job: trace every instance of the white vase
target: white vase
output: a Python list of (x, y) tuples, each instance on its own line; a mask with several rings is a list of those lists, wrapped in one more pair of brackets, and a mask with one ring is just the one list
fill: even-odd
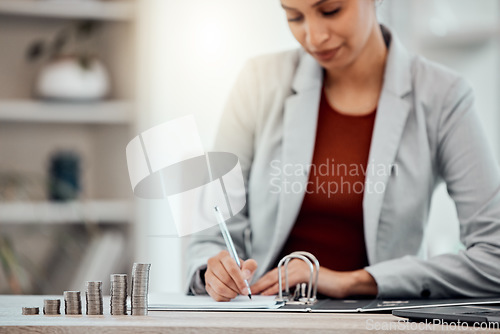
[(69, 56), (57, 58), (44, 65), (37, 78), (35, 86), (35, 92), (38, 97), (46, 99), (83, 101), (98, 100), (104, 98), (109, 92), (110, 87), (109, 80), (109, 76), (102, 62), (95, 58), (88, 59), (88, 66), (83, 66), (78, 57)]

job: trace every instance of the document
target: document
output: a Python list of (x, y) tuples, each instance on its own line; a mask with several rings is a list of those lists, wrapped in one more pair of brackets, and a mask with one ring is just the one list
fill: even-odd
[(261, 295), (252, 296), (251, 300), (246, 296), (241, 295), (228, 302), (219, 302), (215, 301), (209, 296), (189, 296), (182, 294), (174, 294), (164, 293), (162, 294), (150, 294), (149, 297), (148, 306), (149, 310), (240, 310), (277, 309), (285, 304), (282, 302), (278, 302), (275, 300), (276, 296), (259, 296)]
[(274, 296), (268, 296), (254, 295), (251, 300), (246, 296), (239, 296), (229, 302), (217, 302), (208, 296), (188, 296), (181, 294), (149, 294), (148, 310), (187, 310), (208, 311), (212, 310), (217, 311), (252, 311), (259, 312), (263, 311), (284, 312), (340, 313), (375, 312), (385, 312), (393, 310), (443, 306), (474, 305), (488, 304), (492, 305), (496, 305), (500, 304), (500, 298), (488, 298), (444, 299), (395, 300), (360, 299), (358, 300), (322, 299), (311, 305), (296, 305), (290, 304), (286, 305), (282, 302), (277, 302)]

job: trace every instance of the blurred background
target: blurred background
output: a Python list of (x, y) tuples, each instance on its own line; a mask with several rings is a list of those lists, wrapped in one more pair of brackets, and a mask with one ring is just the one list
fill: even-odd
[[(188, 238), (178, 238), (166, 202), (134, 199), (127, 172), (125, 148), (130, 139), (150, 127), (186, 114), (194, 114), (206, 151), (210, 148), (225, 101), (236, 76), (246, 60), (256, 55), (298, 47), (289, 30), (278, 0), (189, 0), (0, 0), (0, 294), (60, 294), (65, 290), (84, 290), (85, 280), (103, 280), (105, 291), (109, 291), (109, 273), (129, 273), (133, 262), (151, 262), (150, 292), (180, 292), (186, 279), (183, 257)], [(407, 48), (457, 71), (467, 79), (475, 91), (477, 108), (497, 160), (500, 152), (499, 122), (500, 0), (385, 0), (378, 8), (380, 21), (392, 28)], [(423, 253), (428, 256), (459, 249), (458, 228), (454, 205), (442, 184), (435, 193)]]

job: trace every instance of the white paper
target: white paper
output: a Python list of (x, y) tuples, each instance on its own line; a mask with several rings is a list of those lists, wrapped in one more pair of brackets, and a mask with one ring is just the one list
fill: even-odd
[(261, 295), (252, 296), (252, 301), (246, 296), (239, 295), (234, 299), (228, 302), (219, 302), (215, 301), (209, 296), (189, 296), (181, 294), (166, 294), (149, 294), (148, 308), (151, 310), (230, 310), (253, 309), (276, 309), (282, 306), (284, 303), (275, 301), (275, 296), (259, 296)]

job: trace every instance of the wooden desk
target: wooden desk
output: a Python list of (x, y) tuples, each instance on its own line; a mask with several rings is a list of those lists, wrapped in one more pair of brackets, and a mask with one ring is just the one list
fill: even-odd
[[(403, 323), (401, 319), (388, 314), (332, 314), (249, 312), (181, 312), (151, 311), (148, 316), (109, 316), (109, 297), (104, 299), (104, 316), (68, 316), (64, 315), (56, 316), (37, 315), (27, 316), (22, 314), (22, 306), (38, 306), (43, 314), (43, 298), (60, 298), (62, 303), (61, 309), (64, 313), (63, 296), (17, 296), (1, 295), (0, 300), (0, 333), (143, 333), (274, 333), (372, 333), (376, 331), (382, 333), (415, 332), (419, 329), (430, 331), (442, 331), (451, 330), (438, 325), (425, 328), (423, 323)], [(464, 329), (456, 328), (452, 332), (462, 333), (474, 331), (473, 327)]]

